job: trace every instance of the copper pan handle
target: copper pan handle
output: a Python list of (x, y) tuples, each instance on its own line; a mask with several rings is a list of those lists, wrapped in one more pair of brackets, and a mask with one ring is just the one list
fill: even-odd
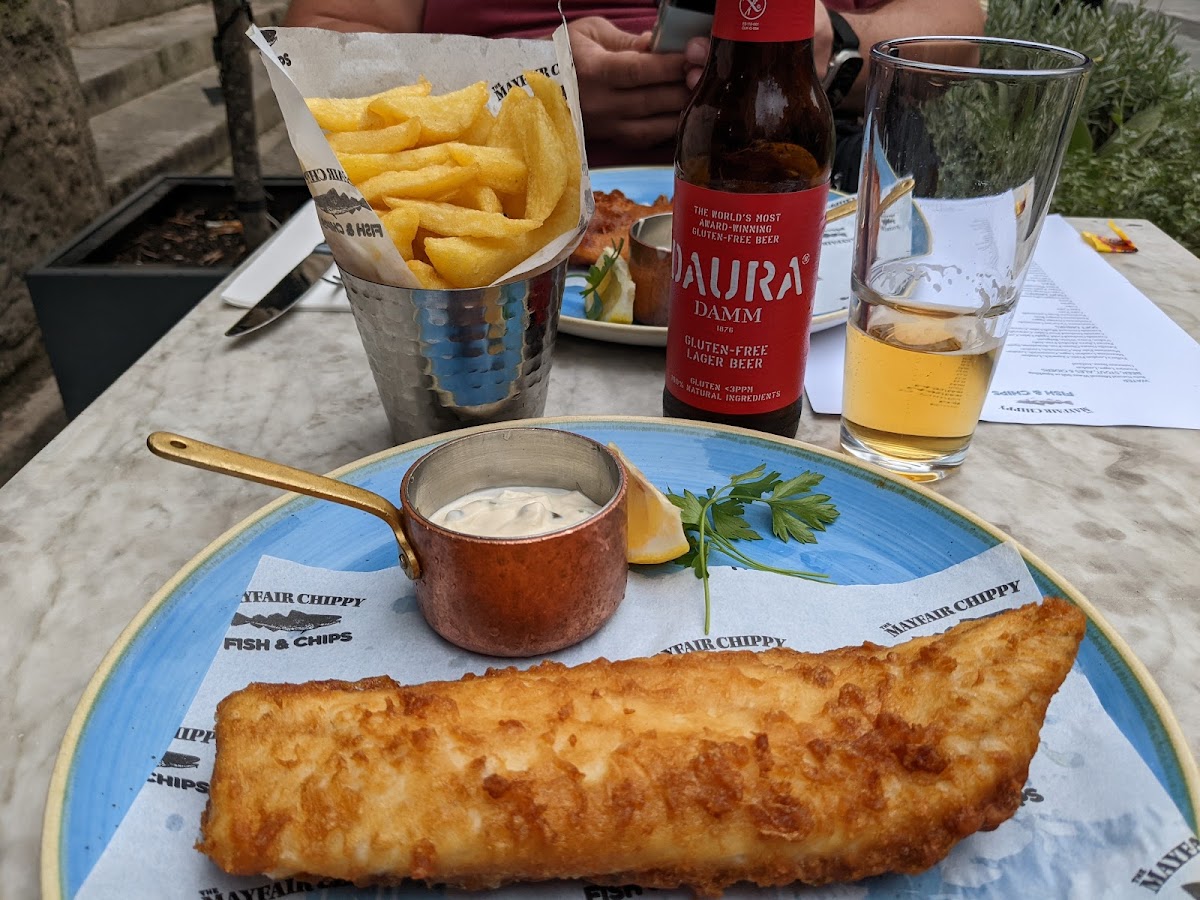
[(375, 515), (391, 527), (398, 545), (400, 566), (413, 581), (421, 578), (421, 567), (403, 529), (404, 516), (400, 509), (382, 496), (345, 482), (168, 432), (154, 432), (147, 439), (147, 447), (156, 455), (169, 460), (341, 504)]

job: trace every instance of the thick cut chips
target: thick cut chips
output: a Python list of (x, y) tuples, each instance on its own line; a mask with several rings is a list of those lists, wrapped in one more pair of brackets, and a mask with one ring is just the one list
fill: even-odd
[(382, 206), (386, 197), (421, 199), (436, 198), (449, 195), (465, 184), (475, 181), (478, 174), (476, 167), (438, 165), (410, 171), (385, 172), (367, 180), (358, 186), (365, 199), (374, 206)]
[(392, 153), (337, 153), (338, 157), (349, 179), (357, 185), (366, 180), (386, 172), (419, 170), (427, 167), (446, 164), (457, 164), (452, 160), (446, 145), (435, 145), (428, 147), (418, 148)]
[(433, 96), (427, 80), (360, 98), (315, 98), (307, 102), (347, 175), (378, 214), (386, 232), (420, 284), (429, 289), (472, 288), (488, 285), (579, 225), (582, 164), (573, 117), (559, 84), (538, 72), (526, 72), (529, 90), (511, 89), (494, 115), (487, 107), (489, 93), (483, 81), (443, 95)]
[(538, 227), (542, 223), (531, 219), (512, 219), (499, 212), (487, 212), (464, 208), (448, 203), (385, 197), (385, 202), (395, 211), (418, 215), (420, 227), (438, 234), (450, 236), (513, 237), (524, 234)]
[(420, 260), (407, 260), (407, 266), (420, 283), (422, 288), (429, 290), (451, 290), (454, 286), (445, 281), (430, 264)]
[(518, 194), (526, 189), (527, 179), (527, 167), (521, 154), (512, 149), (500, 147), (474, 146), (459, 142), (452, 142), (445, 145), (450, 157), (461, 166), (479, 166), (479, 183), (500, 193), (509, 194)]
[(329, 142), (336, 154), (391, 154), (409, 149), (417, 144), (421, 134), (421, 120), (414, 118), (393, 126), (363, 131), (349, 131), (333, 133), (328, 136)]
[(567, 155), (550, 115), (540, 101), (523, 92), (514, 90), (509, 93), (504, 100), (489, 142), (495, 147), (509, 149), (523, 159), (527, 173), (527, 187), (524, 203), (520, 208), (506, 206), (506, 211), (526, 218), (545, 220), (557, 205), (562, 196), (566, 183)]
[(386, 231), (402, 257), (407, 261), (414, 257), (413, 242), (420, 224), (420, 217), (418, 211), (411, 209), (394, 209), (389, 212), (382, 214), (380, 219)]
[(420, 145), (427, 145), (456, 139), (464, 133), (486, 107), (488, 94), (486, 86), (482, 81), (457, 91), (439, 96), (390, 95), (378, 97), (369, 104), (369, 111), (392, 123), (399, 123), (414, 118), (421, 119)]
[(369, 111), (370, 104), (377, 100), (406, 96), (424, 96), (430, 93), (432, 85), (423, 77), (417, 84), (399, 86), (377, 94), (358, 98), (306, 98), (306, 104), (319, 125), (327, 131), (346, 132), (377, 128), (384, 123), (383, 117)]

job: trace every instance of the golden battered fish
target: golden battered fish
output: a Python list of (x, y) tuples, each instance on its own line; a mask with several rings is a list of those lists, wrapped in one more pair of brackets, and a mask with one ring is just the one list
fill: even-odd
[(630, 253), (629, 231), (631, 227), (637, 220), (647, 216), (672, 211), (672, 201), (666, 196), (660, 194), (652, 204), (640, 204), (630, 199), (619, 188), (610, 192), (594, 191), (595, 211), (581, 241), (569, 258), (569, 266), (588, 267), (597, 263), (602, 253), (616, 243), (621, 242), (621, 256), (628, 261)]
[(686, 886), (709, 897), (735, 882), (820, 884), (886, 873), (918, 873), (937, 863), (961, 838), (1004, 822), (1016, 811), (1047, 705), (1072, 665), (1086, 625), (1084, 615), (1067, 601), (1050, 599), (886, 649), (872, 644), (815, 654), (787, 650), (704, 652), (565, 666), (547, 661), (523, 672), (510, 668), (452, 682), (402, 686), (387, 678), (294, 685), (254, 684), (221, 702), (216, 721), (217, 758), (198, 848), (230, 873), (327, 876), (369, 885), (410, 878), (476, 889), (518, 881), (567, 878), (664, 888)]

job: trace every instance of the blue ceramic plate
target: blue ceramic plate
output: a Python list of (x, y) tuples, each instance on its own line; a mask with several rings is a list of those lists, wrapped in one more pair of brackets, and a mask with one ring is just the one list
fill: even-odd
[[(585, 316), (583, 293), (586, 271), (570, 270), (565, 288), (559, 327), (562, 332), (576, 336), (623, 344), (665, 347), (667, 327), (623, 324), (590, 320)], [(828, 249), (822, 258), (811, 331), (816, 332), (838, 325), (846, 320), (849, 299), (851, 255), (849, 243), (839, 242), (840, 246), (835, 252)], [(651, 204), (661, 195), (672, 196), (673, 188), (673, 167), (619, 167), (592, 169), (590, 174), (593, 191), (610, 191), (618, 188), (630, 199), (643, 204)], [(830, 206), (846, 201), (847, 194), (830, 194)], [(853, 217), (845, 219), (846, 223), (853, 223)]]
[[(397, 549), (390, 530), (371, 516), (337, 505), (288, 494), (242, 522), (201, 552), (151, 599), (120, 637), (85, 690), (66, 733), (51, 781), (43, 830), (42, 881), (44, 898), (72, 897), (103, 850), (182, 719), (217, 650), (243, 590), (263, 554), (330, 569), (368, 571), (397, 565)], [(935, 494), (828, 451), (744, 431), (701, 424), (638, 418), (572, 418), (528, 421), (532, 424), (574, 430), (601, 442), (615, 441), (655, 484), (700, 491), (763, 463), (782, 472), (810, 469), (826, 476), (821, 489), (834, 496), (842, 516), (815, 547), (767, 542), (755, 550), (775, 565), (797, 565), (796, 555), (803, 553), (802, 567), (820, 569), (844, 584), (898, 582), (937, 572), (1011, 538)], [(1043, 593), (1068, 597), (1085, 610), (1091, 620), (1078, 660), (1108, 712), (1155, 774), (1193, 829), (1200, 800), (1200, 779), (1175, 719), (1144, 667), (1089, 602), (1037, 558), (1021, 550)], [(334, 475), (383, 495), (395, 498), (403, 472), (422, 454), (451, 434), (396, 447), (338, 470)]]

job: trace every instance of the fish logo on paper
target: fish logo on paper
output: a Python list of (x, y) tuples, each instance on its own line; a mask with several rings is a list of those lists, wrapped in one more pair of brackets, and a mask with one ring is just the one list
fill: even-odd
[(290, 641), (281, 637), (275, 639), (273, 644), (270, 638), (247, 638), (226, 636), (222, 649), (242, 651), (266, 651), (319, 646), (352, 641), (354, 635), (349, 631), (311, 635), (307, 632), (336, 625), (342, 621), (342, 615), (316, 614), (292, 610), (286, 615), (277, 613), (248, 616), (241, 613), (234, 613), (230, 628), (247, 625), (268, 631), (290, 633), (299, 635)]
[[(151, 772), (146, 780), (147, 783), (176, 790), (193, 791), (203, 794), (207, 794), (209, 789), (209, 782), (201, 780), (195, 777), (185, 777), (155, 772)], [(199, 768), (200, 758), (196, 756), (166, 750), (156, 768), (161, 769), (182, 769)]]
[(235, 612), (230, 626), (250, 625), (254, 627), (275, 632), (297, 632), (301, 633), (338, 624), (342, 619), (341, 615), (313, 614), (292, 610), (287, 614), (274, 613), (267, 615), (260, 614), (249, 616)]
[(1074, 406), (1073, 401), (1069, 400), (1043, 399), (1020, 399), (1015, 401), (1018, 405), (1035, 406), (1052, 406), (1057, 405)]
[(363, 198), (356, 199), (336, 189), (331, 189), (314, 198), (314, 203), (322, 211), (334, 216), (353, 213), (360, 209), (371, 210), (370, 204)]
[(159, 768), (197, 768), (201, 759), (197, 756), (171, 751), (166, 751), (157, 766)]

